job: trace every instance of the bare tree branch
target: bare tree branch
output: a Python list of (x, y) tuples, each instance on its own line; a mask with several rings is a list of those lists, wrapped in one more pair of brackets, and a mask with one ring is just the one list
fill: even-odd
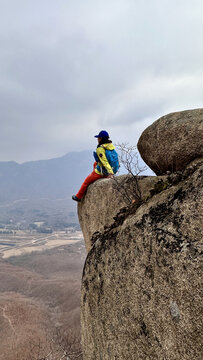
[(118, 181), (115, 176), (114, 179), (115, 184), (114, 188), (119, 192), (120, 192), (124, 199), (129, 205), (131, 204), (133, 200), (141, 202), (141, 193), (138, 180), (138, 175), (139, 175), (144, 171), (146, 170), (146, 166), (142, 167), (140, 167), (138, 159), (138, 155), (137, 151), (136, 146), (131, 145), (128, 143), (119, 143), (115, 145), (119, 151), (119, 158), (120, 162), (131, 176), (133, 179), (133, 181), (130, 181), (129, 186), (126, 186), (126, 179), (122, 180), (124, 181)]

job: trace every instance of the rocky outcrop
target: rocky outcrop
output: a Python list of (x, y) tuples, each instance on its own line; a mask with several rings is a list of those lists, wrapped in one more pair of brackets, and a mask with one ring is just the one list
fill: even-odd
[(201, 302), (201, 279), (200, 260), (202, 236), (201, 228), (203, 199), (202, 181), (203, 166), (201, 161), (192, 163), (183, 174), (168, 179), (171, 184), (168, 188), (153, 196), (137, 208), (134, 204), (118, 216), (113, 225), (94, 236), (94, 244), (87, 257), (84, 269), (82, 284), (81, 314), (82, 320), (82, 336), (84, 355), (85, 360), (115, 359), (124, 360), (168, 359), (181, 360), (201, 359), (201, 320), (200, 316)]
[[(144, 360), (148, 359), (165, 360), (202, 360), (202, 349), (201, 332), (202, 320), (200, 315), (201, 309), (201, 264), (203, 228), (202, 220), (203, 210), (203, 158), (199, 149), (187, 136), (189, 125), (183, 119), (182, 137), (176, 134), (176, 141), (185, 140), (179, 146), (171, 139), (171, 157), (167, 146), (161, 148), (171, 161), (175, 153), (179, 170), (174, 172), (170, 166), (164, 167), (164, 157), (157, 158), (161, 174), (169, 172), (164, 176), (134, 178), (129, 176), (119, 177), (115, 180), (109, 179), (98, 181), (90, 186), (84, 199), (78, 207), (79, 219), (85, 238), (88, 253), (84, 268), (82, 281), (81, 310), (82, 341), (85, 360)], [(167, 121), (163, 118), (163, 123), (158, 119), (159, 130), (156, 134), (158, 139), (164, 126), (168, 129), (170, 136), (174, 136), (174, 127), (173, 116), (178, 119), (177, 115), (170, 114)], [(202, 120), (196, 123), (196, 129), (191, 130), (195, 140), (195, 134), (202, 125)], [(182, 153), (190, 147), (192, 155)], [(177, 122), (177, 130), (181, 124), (181, 117)], [(202, 111), (196, 110), (196, 114)]]
[(137, 179), (137, 183), (139, 190), (135, 189), (134, 184), (134, 178), (128, 174), (116, 177), (115, 179), (106, 179), (98, 180), (89, 187), (86, 194), (81, 203), (78, 204), (78, 216), (80, 224), (84, 237), (87, 253), (90, 250), (94, 242), (93, 234), (96, 232), (102, 233), (107, 227), (114, 223), (115, 219), (114, 219), (121, 209), (124, 208), (130, 204), (135, 202), (136, 204), (144, 201), (154, 193), (159, 191), (164, 187), (166, 187), (166, 177), (158, 177), (152, 176), (146, 177), (140, 175)]
[(184, 170), (187, 165), (193, 160), (203, 156), (203, 109), (197, 109), (172, 113), (163, 117), (156, 121), (143, 132), (138, 142), (138, 149), (143, 159), (154, 172), (158, 175), (166, 174), (168, 170), (172, 172)]

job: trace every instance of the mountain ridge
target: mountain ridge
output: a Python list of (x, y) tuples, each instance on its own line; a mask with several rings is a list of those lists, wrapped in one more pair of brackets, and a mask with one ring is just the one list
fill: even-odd
[(32, 198), (30, 199), (45, 197), (54, 198), (63, 197), (69, 195), (80, 186), (82, 180), (91, 170), (91, 151), (87, 150), (82, 152), (73, 152), (65, 154), (61, 157), (45, 160), (30, 161), (20, 164), (14, 161), (4, 162), (0, 162), (0, 201), (4, 202), (21, 199), (25, 197)]

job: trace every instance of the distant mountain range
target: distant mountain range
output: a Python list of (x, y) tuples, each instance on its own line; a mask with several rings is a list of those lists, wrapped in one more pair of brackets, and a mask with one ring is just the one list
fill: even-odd
[[(28, 199), (33, 200), (45, 198), (54, 199), (71, 197), (72, 194), (76, 193), (85, 177), (93, 170), (93, 158), (91, 149), (86, 151), (69, 153), (61, 157), (48, 160), (33, 161), (20, 164), (12, 161), (10, 162), (0, 162), (0, 202), (1, 204), (21, 199)], [(143, 166), (143, 162), (140, 158), (140, 165)], [(148, 168), (148, 175), (152, 173)]]
[(92, 170), (92, 166), (93, 160), (91, 151), (84, 151), (82, 152), (71, 152), (61, 157), (48, 160), (33, 161), (20, 164), (13, 162), (0, 162), (0, 203), (5, 203), (16, 200), (23, 199), (34, 199), (45, 198), (54, 199), (67, 197), (74, 193), (76, 193), (83, 180)]
[[(14, 228), (14, 225), (23, 229), (29, 228), (30, 224), (34, 222), (42, 222), (53, 228), (62, 229), (68, 224), (78, 224), (77, 209), (76, 203), (70, 197), (77, 192), (86, 176), (93, 170), (93, 161), (92, 150), (80, 152), (71, 152), (61, 157), (48, 160), (33, 161), (20, 164), (13, 162), (0, 162), (0, 227), (4, 224), (11, 224)], [(151, 175), (150, 169), (144, 174)], [(143, 166), (143, 162), (140, 158), (140, 166)], [(124, 173), (123, 168), (119, 173)]]

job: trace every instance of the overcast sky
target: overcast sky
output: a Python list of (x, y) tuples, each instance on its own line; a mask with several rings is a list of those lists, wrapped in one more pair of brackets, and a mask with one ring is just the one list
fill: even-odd
[(141, 132), (150, 124), (161, 116), (174, 111), (203, 107), (203, 0), (13, 0), (0, 0), (0, 161), (14, 160), (20, 162), (62, 156), (68, 152), (94, 148), (96, 143), (94, 135), (104, 128), (109, 132), (113, 142), (128, 142), (136, 144)]

